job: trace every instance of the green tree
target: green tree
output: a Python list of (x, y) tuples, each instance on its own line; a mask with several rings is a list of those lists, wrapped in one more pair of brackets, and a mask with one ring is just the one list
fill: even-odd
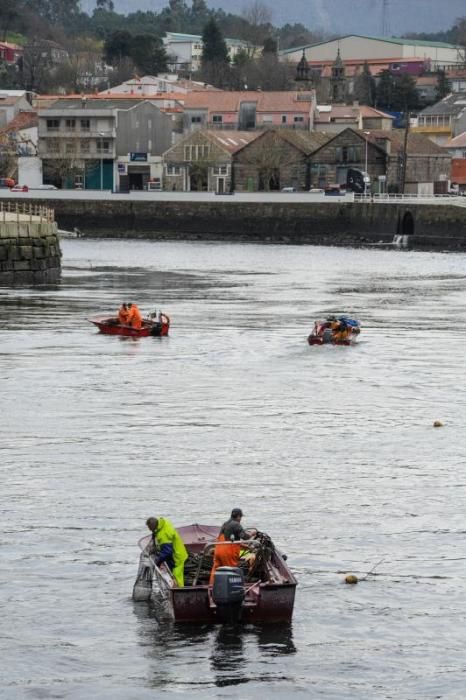
[(109, 12), (113, 12), (114, 10), (114, 5), (113, 0), (97, 0), (96, 4), (96, 8), (99, 9)]
[(264, 41), (262, 51), (262, 55), (273, 55), (277, 56), (277, 41), (272, 37), (267, 37)]
[(392, 109), (394, 91), (395, 87), (393, 76), (388, 70), (384, 70), (379, 75), (379, 79), (376, 90), (376, 106), (387, 109)]
[(134, 62), (137, 69), (144, 74), (154, 75), (167, 69), (167, 55), (161, 39), (149, 34), (137, 35), (132, 39), (129, 56)]
[(437, 74), (437, 78), (436, 95), (437, 100), (441, 100), (451, 92), (451, 83), (446, 74), (445, 70), (439, 70)]
[(416, 88), (416, 81), (410, 74), (402, 74), (394, 78), (394, 90), (391, 108), (396, 111), (407, 111), (417, 109), (419, 105), (419, 97)]
[(203, 44), (202, 59), (202, 63), (229, 64), (229, 56), (227, 46), (223, 36), (214, 18), (212, 18), (207, 23), (204, 28), (202, 35)]
[(222, 34), (215, 20), (212, 17), (205, 26), (202, 35), (203, 45), (203, 49), (201, 61), (201, 79), (208, 83), (220, 88), (225, 88), (230, 86), (232, 78), (230, 63), (227, 46)]
[(375, 81), (371, 73), (367, 62), (365, 62), (361, 74), (356, 77), (354, 87), (354, 94), (359, 103), (363, 105), (374, 106), (375, 102), (376, 90)]
[(123, 30), (118, 30), (109, 35), (104, 44), (104, 55), (105, 59), (108, 63), (113, 64), (119, 61), (124, 57), (130, 56), (133, 45), (133, 38), (129, 31)]
[(14, 0), (1, 0), (0, 5), (0, 35), (3, 41), (6, 40), (8, 31), (15, 25), (15, 21), (19, 18), (18, 7), (18, 3)]
[(24, 0), (24, 9), (28, 9), (44, 19), (52, 25), (70, 26), (74, 17), (80, 14), (80, 0)]

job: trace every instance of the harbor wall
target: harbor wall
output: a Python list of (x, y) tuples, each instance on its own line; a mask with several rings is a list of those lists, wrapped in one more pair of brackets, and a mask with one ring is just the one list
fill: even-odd
[(0, 284), (12, 285), (17, 284), (38, 284), (55, 282), (59, 280), (61, 271), (61, 254), (56, 223), (47, 217), (9, 214), (0, 218)]
[(145, 200), (138, 201), (105, 199), (99, 200), (55, 199), (47, 202), (54, 209), (59, 228), (70, 230), (77, 228), (84, 236), (198, 240), (217, 240), (348, 246), (360, 246), (391, 242), (396, 234), (409, 236), (409, 248), (422, 249), (466, 250), (466, 207), (444, 204), (428, 204), (397, 202), (305, 202), (281, 201), (261, 202), (235, 201), (233, 197), (212, 202)]

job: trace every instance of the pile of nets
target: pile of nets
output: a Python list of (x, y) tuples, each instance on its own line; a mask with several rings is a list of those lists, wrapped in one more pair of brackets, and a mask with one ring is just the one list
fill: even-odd
[(185, 563), (184, 569), (185, 583), (186, 586), (197, 585), (204, 585), (208, 584), (211, 570), (213, 565), (213, 546), (212, 551), (208, 553), (189, 553), (189, 556)]

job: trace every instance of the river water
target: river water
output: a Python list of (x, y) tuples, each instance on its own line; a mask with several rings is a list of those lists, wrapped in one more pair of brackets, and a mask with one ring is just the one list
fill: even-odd
[[(59, 287), (0, 289), (1, 464), (0, 521), (1, 589), (0, 692), (1, 698), (132, 699), (183, 697), (372, 699), (464, 698), (466, 693), (465, 438), (466, 255), (311, 247), (78, 240), (63, 242), (63, 280)], [(138, 561), (137, 543), (149, 515), (165, 515), (177, 524), (221, 523), (236, 505), (245, 511), (244, 523), (267, 531), (286, 554), (299, 582), (293, 622), (290, 627), (178, 627), (155, 618), (153, 609), (130, 599)], [(161, 308), (172, 317), (171, 337), (134, 340), (100, 335), (86, 319), (95, 313), (112, 313), (122, 300), (137, 301), (145, 312)], [(342, 310), (360, 319), (364, 328), (358, 347), (309, 347), (305, 342), (314, 318)], [(375, 571), (355, 587), (344, 584), (344, 571), (363, 575)]]

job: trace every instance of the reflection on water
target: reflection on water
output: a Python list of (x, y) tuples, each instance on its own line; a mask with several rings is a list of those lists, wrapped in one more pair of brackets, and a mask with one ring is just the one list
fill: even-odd
[[(278, 698), (300, 695), (339, 700), (357, 695), (364, 698), (463, 698), (465, 627), (457, 623), (466, 615), (464, 563), (465, 462), (462, 435), (466, 418), (464, 351), (466, 339), (465, 255), (279, 246), (72, 240), (64, 242), (64, 276), (55, 287), (0, 289), (1, 470), (0, 515), (2, 618), (0, 694), (10, 699), (37, 697), (152, 699), (155, 693), (203, 697)], [(156, 617), (153, 608), (130, 601), (139, 555), (137, 543), (148, 515), (165, 515), (176, 523), (220, 524), (235, 506), (243, 507), (245, 524), (268, 532), (287, 555), (299, 582), (292, 626), (184, 627)], [(127, 339), (100, 335), (86, 318), (116, 310), (122, 301), (137, 301), (144, 311), (165, 310), (172, 318), (170, 338)], [(362, 320), (361, 342), (355, 348), (309, 347), (305, 341), (315, 317), (344, 311)], [(353, 587), (343, 585), (343, 571), (368, 572), (380, 561), (375, 575)], [(444, 428), (432, 429), (433, 420), (442, 420)]]

